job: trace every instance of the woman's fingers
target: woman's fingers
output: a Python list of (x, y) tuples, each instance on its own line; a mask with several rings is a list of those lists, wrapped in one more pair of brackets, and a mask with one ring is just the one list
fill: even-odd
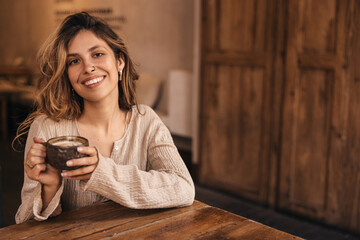
[(25, 163), (25, 164), (27, 167), (32, 168), (37, 165), (40, 164), (41, 164), (45, 163), (44, 158), (40, 157), (32, 157), (28, 159), (27, 160)]
[(88, 157), (74, 159), (67, 161), (67, 166), (82, 166), (79, 168), (74, 170), (66, 171), (61, 173), (62, 177), (65, 177), (71, 180), (79, 180), (90, 179), (90, 178), (98, 163), (98, 157), (96, 148), (92, 147), (79, 147), (77, 152), (83, 153), (89, 155)]
[(34, 143), (40, 143), (45, 142), (42, 138), (34, 137), (33, 139)]
[(61, 173), (61, 176), (67, 178), (71, 180), (77, 180), (90, 179), (92, 173), (95, 169), (97, 166), (99, 160), (98, 158), (97, 151), (95, 147), (79, 147), (78, 150), (79, 153), (83, 153), (88, 155), (88, 157), (86, 157), (75, 159), (69, 160), (66, 162), (67, 166), (72, 167), (79, 166), (81, 167), (74, 170), (65, 171)]
[(78, 152), (82, 153), (87, 154), (90, 156), (97, 156), (97, 151), (95, 147), (87, 147), (81, 146), (83, 147), (79, 147), (77, 148)]
[(97, 163), (97, 159), (94, 157), (83, 157), (85, 158), (81, 158), (69, 160), (66, 162), (67, 166), (71, 167), (76, 166), (84, 166), (93, 165)]
[(35, 172), (38, 174), (41, 174), (39, 173), (46, 170), (46, 164), (44, 163), (39, 163), (41, 164), (37, 164), (32, 168), (37, 171)]
[(46, 151), (46, 148), (43, 144), (39, 143), (34, 143), (31, 148), (32, 149), (36, 149), (44, 151)]
[[(30, 149), (27, 154), (27, 156), (24, 161), (25, 166), (32, 168), (37, 164), (43, 163), (45, 162), (46, 152), (42, 147), (45, 147), (39, 144), (34, 144)], [(38, 146), (39, 145), (41, 146)]]
[(35, 180), (45, 185), (54, 186), (58, 186), (61, 181), (60, 171), (52, 167), (52, 166), (45, 162), (46, 152), (46, 147), (41, 143), (45, 141), (43, 139), (34, 137), (33, 139), (34, 143), (26, 154), (26, 158), (24, 159), (25, 169), (26, 174), (30, 179)]
[(98, 159), (97, 152), (96, 148), (92, 147), (79, 147), (78, 150), (79, 153), (83, 153), (89, 155), (88, 157), (79, 158), (77, 159), (73, 159), (66, 162), (67, 166), (83, 166), (94, 165), (98, 163)]
[(46, 164), (44, 163), (39, 163), (41, 164), (37, 164), (32, 167), (31, 168), (27, 166), (25, 169), (26, 173), (30, 179), (39, 181), (40, 180), (41, 172), (45, 171), (46, 169)]
[(41, 148), (37, 148), (35, 145), (34, 147), (30, 149), (28, 154), (30, 154), (30, 156), (33, 156), (45, 158), (46, 156), (46, 152), (45, 150)]

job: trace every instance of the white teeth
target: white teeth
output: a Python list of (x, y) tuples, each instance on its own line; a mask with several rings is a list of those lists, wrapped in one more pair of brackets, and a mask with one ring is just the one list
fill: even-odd
[(104, 77), (100, 77), (93, 79), (84, 83), (86, 86), (99, 82), (102, 80), (103, 80)]

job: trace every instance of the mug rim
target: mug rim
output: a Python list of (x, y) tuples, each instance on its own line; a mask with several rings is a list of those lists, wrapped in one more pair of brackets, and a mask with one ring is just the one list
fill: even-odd
[[(85, 138), (80, 136), (57, 136), (59, 137), (54, 137), (47, 140), (47, 144), (51, 145), (53, 147), (62, 148), (66, 148), (79, 147), (77, 146), (66, 146), (54, 145), (54, 143), (66, 140), (71, 142), (80, 142), (82, 146), (88, 146), (88, 139)], [(76, 141), (77, 140), (79, 141)]]

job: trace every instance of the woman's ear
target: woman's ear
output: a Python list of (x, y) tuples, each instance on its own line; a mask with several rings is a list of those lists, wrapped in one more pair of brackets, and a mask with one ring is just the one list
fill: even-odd
[(117, 61), (118, 68), (118, 72), (124, 68), (125, 64), (125, 63), (122, 57), (120, 56)]

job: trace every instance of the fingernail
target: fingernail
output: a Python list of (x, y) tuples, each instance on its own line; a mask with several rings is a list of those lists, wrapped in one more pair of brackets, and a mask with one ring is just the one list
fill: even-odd
[(67, 166), (72, 166), (73, 164), (73, 162), (72, 161), (68, 161), (66, 162)]
[(61, 174), (62, 177), (65, 177), (67, 174), (63, 172)]
[(83, 148), (82, 147), (78, 147), (77, 150), (79, 152), (83, 150)]

